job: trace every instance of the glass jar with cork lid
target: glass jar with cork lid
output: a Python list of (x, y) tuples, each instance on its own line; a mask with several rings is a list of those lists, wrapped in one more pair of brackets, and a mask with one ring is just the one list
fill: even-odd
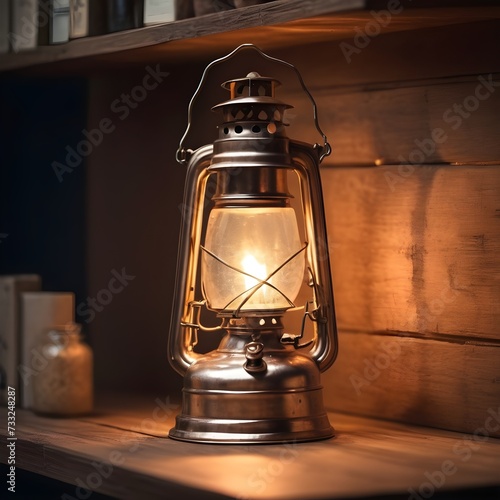
[(33, 379), (33, 410), (37, 413), (54, 416), (74, 416), (88, 413), (92, 411), (93, 403), (93, 355), (91, 349), (82, 339), (80, 325), (72, 323), (66, 325), (52, 327), (43, 334), (40, 342), (36, 349), (45, 361)]

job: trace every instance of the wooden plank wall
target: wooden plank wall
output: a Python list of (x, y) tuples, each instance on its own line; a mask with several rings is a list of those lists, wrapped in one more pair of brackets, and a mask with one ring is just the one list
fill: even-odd
[[(332, 138), (335, 151), (322, 170), (341, 352), (335, 366), (323, 375), (327, 406), (338, 410), (467, 432), (500, 436), (490, 417), (500, 410), (500, 161), (500, 89), (499, 62), (494, 59), (500, 44), (490, 39), (492, 24), (473, 23), (448, 28), (378, 36), (348, 65), (336, 45), (310, 48), (312, 56), (308, 63), (303, 54), (296, 64), (305, 68), (319, 106), (321, 125)], [(309, 104), (296, 93), (299, 104), (290, 115), (292, 137), (315, 137)], [(327, 53), (333, 55), (330, 67), (316, 63)]]

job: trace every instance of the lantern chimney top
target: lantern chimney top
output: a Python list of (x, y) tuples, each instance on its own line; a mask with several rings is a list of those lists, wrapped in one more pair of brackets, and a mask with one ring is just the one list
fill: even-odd
[(257, 72), (251, 71), (246, 77), (232, 80), (230, 80), (222, 84), (222, 87), (230, 91), (231, 95), (231, 99), (250, 97), (265, 97), (274, 98), (275, 94), (275, 90), (281, 83), (276, 79), (262, 76)]

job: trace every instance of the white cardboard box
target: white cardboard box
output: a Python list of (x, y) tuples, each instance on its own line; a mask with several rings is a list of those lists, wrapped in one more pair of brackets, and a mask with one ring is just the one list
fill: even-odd
[(74, 321), (74, 294), (70, 292), (27, 292), (21, 294), (21, 309), (22, 313), (21, 328), (21, 356), (19, 370), (21, 394), (21, 407), (30, 408), (33, 400), (32, 389), (32, 379), (43, 367), (43, 360), (40, 353), (36, 349), (40, 342), (43, 334), (47, 329), (57, 325), (64, 325)]
[[(20, 343), (21, 329), (20, 325), (21, 317), (21, 293), (24, 292), (40, 290), (41, 284), (41, 278), (37, 275), (5, 275), (0, 277), (0, 365), (3, 372), (2, 374), (5, 378), (5, 387), (12, 386), (10, 387), (19, 388), (18, 372), (18, 366), (20, 362)], [(5, 391), (2, 389), (1, 402), (5, 403)]]

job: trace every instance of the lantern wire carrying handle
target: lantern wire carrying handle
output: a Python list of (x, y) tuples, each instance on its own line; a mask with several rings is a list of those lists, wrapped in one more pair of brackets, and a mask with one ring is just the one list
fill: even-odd
[(188, 121), (186, 129), (180, 141), (178, 149), (176, 153), (176, 158), (177, 162), (183, 165), (187, 162), (193, 150), (185, 148), (183, 144), (191, 128), (192, 111), (194, 104), (204, 85), (208, 73), (212, 67), (230, 59), (243, 49), (252, 48), (258, 52), (263, 58), (286, 66), (294, 71), (303, 90), (306, 94), (311, 102), (313, 107), (313, 116), (316, 129), (322, 137), (323, 141), (322, 153), (319, 158), (320, 164), (326, 156), (331, 154), (332, 148), (328, 141), (326, 136), (320, 127), (318, 117), (317, 105), (312, 95), (307, 88), (301, 75), (297, 68), (289, 62), (270, 56), (253, 44), (247, 43), (239, 46), (227, 55), (213, 61), (207, 65), (203, 73), (199, 84), (189, 103), (188, 110)]

